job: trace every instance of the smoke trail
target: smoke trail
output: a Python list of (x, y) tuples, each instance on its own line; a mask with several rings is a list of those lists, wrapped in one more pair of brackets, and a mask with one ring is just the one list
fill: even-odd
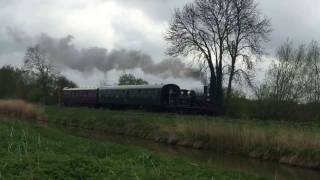
[(72, 43), (73, 36), (69, 36), (59, 39), (53, 38), (45, 34), (41, 34), (37, 41), (41, 48), (43, 48), (47, 54), (50, 61), (59, 68), (64, 68), (66, 67), (83, 72), (92, 72), (95, 68), (103, 72), (107, 72), (113, 70), (122, 70), (141, 69), (146, 74), (156, 75), (165, 78), (171, 77), (178, 78), (185, 78), (200, 79), (201, 73), (197, 70), (189, 67), (178, 59), (166, 59), (158, 63), (155, 63), (150, 56), (139, 51), (131, 50), (116, 50), (108, 51), (108, 49), (97, 47), (86, 48), (79, 50)]

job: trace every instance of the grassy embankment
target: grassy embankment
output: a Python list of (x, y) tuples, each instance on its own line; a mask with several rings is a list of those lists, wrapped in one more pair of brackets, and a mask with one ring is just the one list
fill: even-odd
[[(0, 125), (0, 179), (84, 179), (250, 179), (267, 179), (246, 174), (218, 169), (213, 169), (201, 164), (194, 164), (191, 160), (160, 155), (140, 148), (117, 145), (100, 140), (88, 137), (84, 134), (76, 134), (54, 128), (44, 127), (21, 121), (22, 118), (15, 118), (25, 115), (26, 111), (14, 112), (18, 110), (12, 109), (6, 111), (1, 108)], [(33, 117), (40, 119), (44, 117), (40, 110), (36, 112)], [(61, 111), (53, 108), (47, 111)], [(35, 110), (39, 108), (32, 106), (28, 107)]]
[(50, 122), (75, 127), (88, 129), (103, 133), (114, 133), (128, 135), (165, 143), (196, 148), (209, 149), (248, 156), (256, 158), (277, 161), (288, 164), (304, 167), (320, 169), (320, 128), (319, 124), (308, 124), (274, 121), (244, 120), (213, 117), (152, 113), (136, 111), (121, 111), (99, 110), (84, 108), (68, 108), (46, 107), (47, 119)]

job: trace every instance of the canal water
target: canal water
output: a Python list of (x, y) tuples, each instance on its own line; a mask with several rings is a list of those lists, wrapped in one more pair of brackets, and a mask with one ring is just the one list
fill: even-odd
[(177, 157), (177, 156), (189, 158), (193, 163), (204, 163), (213, 168), (218, 168), (253, 174), (260, 176), (271, 177), (276, 180), (320, 180), (320, 171), (313, 170), (285, 165), (274, 162), (258, 160), (234, 155), (230, 155), (223, 153), (218, 153), (209, 151), (192, 149), (188, 148), (180, 147), (169, 145), (156, 143), (154, 142), (126, 136), (114, 135), (102, 135), (90, 134), (97, 138), (102, 139), (117, 144), (123, 144), (121, 145), (140, 147), (165, 155)]

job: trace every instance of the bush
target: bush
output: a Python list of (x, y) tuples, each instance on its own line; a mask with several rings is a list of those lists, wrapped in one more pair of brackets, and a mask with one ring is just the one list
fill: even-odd
[(234, 98), (230, 99), (230, 101), (229, 105), (226, 109), (226, 114), (228, 117), (246, 119), (250, 117), (251, 116), (250, 109), (250, 100), (240, 97), (236, 97), (238, 98)]
[(318, 103), (299, 104), (294, 102), (288, 101), (275, 101), (271, 99), (257, 100), (250, 100), (243, 98), (232, 98), (229, 105), (226, 111), (226, 116), (234, 118), (239, 118), (244, 119), (248, 118), (251, 119), (274, 120), (298, 121), (303, 122), (320, 122), (320, 104)]

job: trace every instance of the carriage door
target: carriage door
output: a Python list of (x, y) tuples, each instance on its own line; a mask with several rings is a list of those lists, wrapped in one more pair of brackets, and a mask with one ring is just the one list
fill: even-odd
[(173, 99), (174, 93), (172, 89), (170, 89), (169, 92), (168, 100), (168, 104), (171, 105), (174, 103), (174, 97)]

